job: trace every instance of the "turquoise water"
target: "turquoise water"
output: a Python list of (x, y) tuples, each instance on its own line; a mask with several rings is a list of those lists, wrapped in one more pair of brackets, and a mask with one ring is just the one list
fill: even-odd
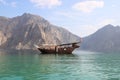
[(7, 52), (0, 52), (0, 80), (120, 80), (120, 54), (118, 53), (101, 53), (91, 52), (79, 51), (75, 51), (74, 54), (70, 55), (56, 55), (50, 54), (52, 55), (47, 55), (37, 54), (40, 52), (19, 52), (15, 51), (9, 52), (9, 51)]

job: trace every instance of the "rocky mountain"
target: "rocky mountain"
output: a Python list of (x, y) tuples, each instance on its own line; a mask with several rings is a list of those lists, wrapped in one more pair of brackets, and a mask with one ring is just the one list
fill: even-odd
[(107, 25), (97, 31), (93, 34), (87, 37), (83, 38), (83, 43), (82, 41), (81, 49), (86, 50), (94, 51), (105, 52), (120, 52), (120, 26), (115, 26), (108, 24), (110, 25)]
[(37, 15), (30, 14), (28, 13), (24, 13), (23, 15), (11, 18), (2, 17), (1, 15), (0, 20), (0, 47), (6, 49), (35, 49), (34, 44), (39, 44), (37, 45), (45, 43), (46, 44), (55, 44), (66, 43), (79, 41), (79, 37), (73, 34), (67, 30), (61, 27), (60, 27), (53, 25), (43, 18)]

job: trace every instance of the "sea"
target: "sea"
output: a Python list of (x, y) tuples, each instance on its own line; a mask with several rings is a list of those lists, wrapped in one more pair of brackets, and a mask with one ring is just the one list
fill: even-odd
[(74, 51), (73, 54), (62, 54), (64, 55), (56, 54), (40, 54), (39, 51), (0, 51), (0, 80), (120, 80), (120, 53), (103, 53), (99, 52), (81, 51)]

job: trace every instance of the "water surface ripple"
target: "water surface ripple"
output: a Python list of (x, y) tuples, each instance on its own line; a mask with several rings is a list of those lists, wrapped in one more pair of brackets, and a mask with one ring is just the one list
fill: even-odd
[(30, 52), (19, 52), (15, 51), (9, 52), (10, 51), (5, 52), (1, 51), (3, 52), (0, 52), (0, 80), (120, 80), (120, 53), (98, 53), (94, 52), (78, 51), (74, 52), (74, 54), (68, 55), (63, 55), (45, 54), (47, 55), (38, 54), (38, 52), (34, 53), (29, 51)]

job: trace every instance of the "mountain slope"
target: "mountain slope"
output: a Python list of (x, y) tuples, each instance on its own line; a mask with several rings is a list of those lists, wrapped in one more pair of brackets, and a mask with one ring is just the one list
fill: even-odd
[(82, 46), (81, 44), (81, 49), (86, 50), (94, 51), (107, 52), (119, 52), (120, 50), (120, 27), (118, 26), (114, 27), (116, 26), (111, 25), (107, 25), (102, 28), (98, 30), (98, 31), (93, 34), (89, 36), (84, 38), (83, 41)]
[(72, 42), (79, 41), (79, 37), (71, 33), (65, 29), (60, 27), (58, 27), (49, 23), (48, 21), (43, 18), (39, 16), (27, 13), (24, 13), (23, 15), (12, 18), (10, 18), (0, 17), (0, 30), (4, 36), (5, 41), (0, 45), (2, 47), (0, 48), (15, 49), (34, 49), (34, 44), (38, 44), (38, 45), (43, 43), (50, 44), (54, 44), (67, 43)]

